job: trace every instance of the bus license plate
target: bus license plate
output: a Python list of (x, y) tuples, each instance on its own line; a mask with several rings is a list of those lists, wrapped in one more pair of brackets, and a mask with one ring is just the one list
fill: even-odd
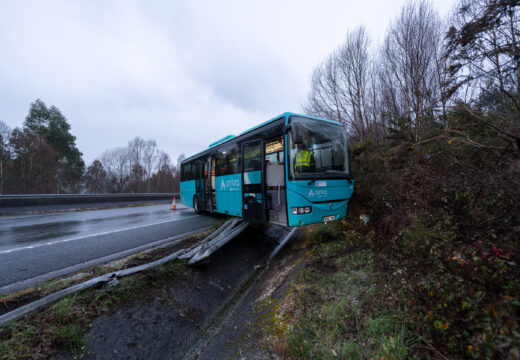
[(335, 216), (333, 215), (331, 216), (327, 216), (323, 217), (323, 221), (326, 222), (334, 221), (335, 220)]

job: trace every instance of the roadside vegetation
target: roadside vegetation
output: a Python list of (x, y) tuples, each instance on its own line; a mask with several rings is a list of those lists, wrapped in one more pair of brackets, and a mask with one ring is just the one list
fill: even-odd
[(66, 297), (43, 311), (25, 316), (24, 318), (10, 323), (0, 329), (0, 359), (50, 358), (61, 351), (68, 352), (77, 357), (86, 348), (87, 342), (85, 335), (91, 326), (92, 321), (97, 317), (143, 296), (164, 295), (171, 284), (171, 279), (179, 276), (188, 269), (182, 261), (172, 261), (160, 267), (126, 277), (121, 279), (116, 287), (102, 287)]
[(345, 43), (314, 71), (306, 112), (344, 122), (350, 135), (353, 176), (356, 181), (356, 192), (349, 205), (347, 219), (336, 224), (315, 226), (310, 241), (312, 250), (305, 258), (305, 266), (284, 297), (277, 302), (266, 324), (267, 345), (284, 358), (404, 359), (409, 358), (458, 359), (520, 359), (520, 271), (519, 267), (520, 211), (520, 24), (518, 1), (461, 0), (448, 20), (441, 21), (427, 1), (409, 2), (391, 25), (383, 42), (375, 49), (370, 46), (369, 36), (362, 27), (348, 33)]
[(258, 306), (263, 319), (259, 322), (265, 335), (265, 346), (283, 358), (290, 359), (403, 359), (411, 357), (413, 350), (420, 347), (417, 337), (409, 330), (405, 296), (401, 288), (402, 271), (389, 272), (380, 266), (378, 253), (374, 247), (375, 227), (363, 223), (358, 217), (366, 214), (359, 203), (350, 211), (348, 220), (332, 224), (317, 225), (307, 231), (304, 245), (308, 250), (303, 259), (304, 266), (298, 271), (287, 292), (279, 298), (268, 298)]

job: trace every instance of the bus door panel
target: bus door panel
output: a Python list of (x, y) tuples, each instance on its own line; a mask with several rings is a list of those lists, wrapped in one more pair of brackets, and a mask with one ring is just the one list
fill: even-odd
[(252, 223), (265, 223), (266, 219), (266, 204), (264, 176), (265, 168), (264, 159), (265, 157), (263, 144), (263, 140), (256, 140), (242, 144), (242, 194), (242, 211), (244, 219)]
[(196, 193), (198, 199), (198, 203), (199, 209), (204, 210), (206, 209), (206, 202), (205, 189), (204, 182), (205, 184), (204, 173), (204, 162), (202, 161), (197, 161), (196, 164), (196, 177), (195, 181)]
[(285, 172), (285, 168), (284, 164), (285, 160), (284, 153), (285, 149), (284, 144), (284, 138), (280, 136), (269, 140), (265, 142), (265, 161), (266, 165), (265, 172), (265, 181), (266, 197), (269, 201), (267, 222), (280, 225), (287, 225), (286, 199)]
[(210, 166), (210, 159), (208, 158), (209, 159), (203, 162), (204, 170), (203, 174), (204, 182), (205, 205), (205, 210), (207, 210), (212, 211), (211, 202), (211, 196), (210, 175), (210, 170), (209, 172)]
[(210, 198), (211, 204), (211, 211), (213, 212), (217, 210), (216, 207), (216, 194), (215, 190), (216, 180), (216, 162), (215, 155), (212, 155), (210, 159), (210, 174), (211, 200)]

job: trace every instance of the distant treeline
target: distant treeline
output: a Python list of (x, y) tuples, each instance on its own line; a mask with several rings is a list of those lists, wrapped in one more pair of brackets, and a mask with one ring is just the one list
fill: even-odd
[(129, 192), (171, 192), (179, 190), (179, 168), (173, 164), (168, 154), (158, 148), (155, 140), (145, 140), (138, 137), (129, 142), (127, 146), (107, 150), (86, 169), (82, 156), (75, 143), (76, 138), (70, 132), (70, 125), (56, 106), (47, 107), (39, 98), (30, 105), (29, 113), (25, 120), (22, 128), (10, 129), (4, 122), (0, 121), (0, 194), (59, 193), (106, 193)]

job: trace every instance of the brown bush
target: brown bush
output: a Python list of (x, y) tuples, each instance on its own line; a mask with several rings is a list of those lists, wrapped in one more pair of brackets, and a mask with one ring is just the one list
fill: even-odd
[(402, 269), (406, 284), (403, 288), (410, 317), (410, 329), (444, 352), (456, 357), (493, 358), (506, 358), (515, 354), (520, 345), (518, 288), (520, 283), (518, 240), (520, 233), (519, 209), (520, 189), (518, 182), (520, 171), (518, 152), (510, 147), (499, 151), (491, 147), (476, 147), (467, 143), (441, 138), (418, 145), (403, 143), (397, 146), (386, 145), (358, 144), (352, 150), (353, 163), (356, 174), (356, 201), (371, 209), (375, 233), (373, 247), (379, 254), (379, 264), (385, 270)]

